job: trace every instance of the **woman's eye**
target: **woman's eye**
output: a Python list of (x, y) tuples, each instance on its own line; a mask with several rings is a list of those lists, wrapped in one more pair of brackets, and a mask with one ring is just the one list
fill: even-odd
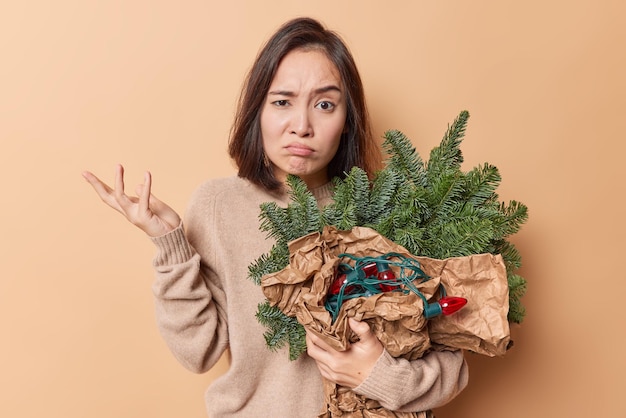
[(322, 101), (316, 105), (316, 107), (322, 110), (331, 110), (334, 108), (334, 104), (328, 101)]
[(283, 107), (288, 105), (288, 100), (282, 99), (281, 100), (277, 100), (273, 102), (273, 104), (279, 107)]

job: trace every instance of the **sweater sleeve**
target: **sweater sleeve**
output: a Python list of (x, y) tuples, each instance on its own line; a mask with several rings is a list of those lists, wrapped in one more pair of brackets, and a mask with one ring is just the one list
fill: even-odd
[(416, 360), (411, 361), (393, 357), (385, 350), (377, 362), (373, 370), (363, 383), (354, 389), (356, 393), (378, 401), (387, 409), (394, 411), (410, 411), (414, 412), (430, 410), (442, 406), (451, 400), (464, 389), (468, 381), (468, 367), (461, 350), (453, 351), (433, 351)]
[(157, 254), (154, 260), (156, 276), (153, 286), (153, 293), (155, 297), (156, 321), (160, 332), (169, 348), (180, 363), (193, 372), (200, 373), (207, 371), (217, 362), (227, 346), (228, 341), (225, 310), (225, 296), (217, 281), (211, 279), (212, 271), (201, 262), (201, 257), (188, 241), (181, 223), (179, 227), (164, 236), (151, 238), (157, 248)]

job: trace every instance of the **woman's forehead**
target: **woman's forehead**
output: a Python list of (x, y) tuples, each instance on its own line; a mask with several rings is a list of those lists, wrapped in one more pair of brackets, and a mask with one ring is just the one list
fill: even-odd
[(335, 64), (331, 61), (323, 50), (317, 49), (297, 49), (290, 52), (282, 59), (279, 65), (272, 81), (272, 86), (281, 86), (284, 84), (292, 84), (297, 87), (304, 84), (311, 86), (335, 85), (340, 88), (343, 83), (340, 74)]

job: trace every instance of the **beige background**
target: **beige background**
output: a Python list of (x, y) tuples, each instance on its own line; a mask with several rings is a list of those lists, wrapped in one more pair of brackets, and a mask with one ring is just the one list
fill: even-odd
[(153, 171), (155, 193), (182, 212), (193, 189), (204, 179), (234, 173), (225, 151), (232, 114), (242, 79), (262, 42), (283, 20), (300, 15), (316, 16), (345, 36), (362, 71), (377, 135), (392, 127), (407, 133), (425, 158), (461, 109), (472, 113), (463, 148), (468, 169), (487, 160), (501, 169), (500, 198), (520, 200), (530, 207), (530, 220), (513, 239), (524, 257), (521, 273), (528, 281), (527, 320), (512, 330), (516, 347), (501, 359), (470, 355), (471, 385), (452, 404), (438, 411), (438, 418), (567, 417), (626, 417), (624, 398), (624, 319), (625, 273), (619, 262), (624, 259), (624, 113), (626, 109), (625, 5), (620, 0), (484, 1), (244, 1), (234, 2), (133, 0), (129, 1), (27, 0), (0, 5), (0, 185), (2, 194), (0, 246), (0, 417), (125, 417), (204, 417), (203, 390), (222, 368), (201, 376), (189, 373), (174, 361), (155, 330), (151, 291), (153, 246), (141, 233), (100, 202), (79, 174), (87, 168), (111, 181), (115, 163), (126, 164), (130, 188), (141, 180), (144, 169)]

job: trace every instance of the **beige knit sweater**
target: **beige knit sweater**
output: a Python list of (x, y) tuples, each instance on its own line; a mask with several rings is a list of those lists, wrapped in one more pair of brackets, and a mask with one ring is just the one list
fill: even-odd
[[(265, 300), (261, 289), (248, 278), (248, 265), (270, 249), (273, 243), (259, 228), (259, 204), (273, 200), (283, 206), (288, 205), (288, 196), (270, 194), (240, 177), (231, 177), (207, 181), (193, 194), (184, 222), (186, 232), (182, 226), (166, 235), (152, 239), (158, 248), (154, 263), (156, 274), (153, 290), (155, 297), (157, 323), (163, 338), (176, 358), (187, 368), (198, 373), (205, 372), (213, 366), (225, 351), (229, 350), (229, 370), (210, 385), (205, 395), (206, 407), (210, 418), (234, 417), (311, 418), (317, 416), (323, 404), (321, 377), (313, 360), (304, 355), (295, 361), (289, 361), (286, 349), (271, 352), (266, 346), (263, 334), (265, 330), (255, 319), (257, 305)], [(370, 375), (355, 391), (360, 394), (378, 401), (390, 410), (423, 411), (449, 402), (467, 383), (468, 373), (462, 352), (432, 352), (421, 359), (410, 362), (393, 358), (384, 352)], [(320, 205), (328, 203), (333, 195), (329, 184), (313, 191)]]

